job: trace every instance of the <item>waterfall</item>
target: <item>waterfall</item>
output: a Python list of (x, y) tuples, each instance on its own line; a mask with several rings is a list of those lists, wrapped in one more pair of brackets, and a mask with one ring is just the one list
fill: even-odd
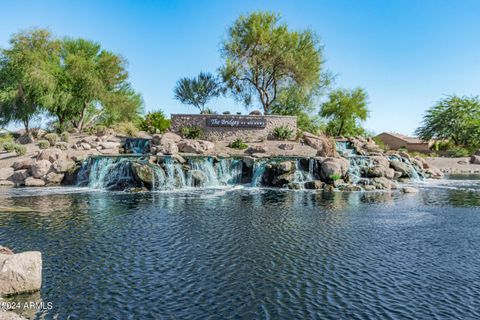
[(396, 155), (392, 155), (389, 159), (392, 160), (396, 160), (402, 162), (408, 166), (412, 173), (412, 175), (410, 178), (411, 180), (416, 181), (420, 181), (424, 179), (424, 177), (419, 168), (418, 169), (412, 164), (410, 160), (404, 157), (401, 157)]
[(336, 149), (339, 154), (344, 157), (350, 157), (356, 155), (356, 153), (352, 146), (351, 142), (347, 141), (336, 141), (335, 143)]
[(308, 172), (303, 170), (302, 170), (300, 161), (302, 160), (298, 158), (295, 162), (295, 165), (294, 178), (293, 182), (302, 184), (308, 181), (313, 181), (314, 179), (314, 159), (309, 159)]
[(259, 161), (255, 161), (253, 168), (252, 180), (250, 185), (253, 187), (258, 187), (262, 185), (263, 176), (265, 172), (266, 168), (266, 163), (263, 159)]
[(237, 184), (241, 183), (243, 166), (243, 161), (239, 159), (221, 159), (217, 164), (217, 171), (218, 179), (221, 183), (226, 184)]
[(181, 165), (175, 162), (171, 157), (164, 158), (165, 172), (165, 179), (162, 185), (159, 184), (159, 190), (166, 190), (181, 189), (187, 186), (185, 174)]
[(77, 178), (77, 185), (83, 186), (87, 186), (94, 189), (120, 190), (129, 187), (134, 187), (139, 185), (135, 180), (131, 164), (131, 159), (122, 157), (94, 157), (85, 162), (82, 166)]
[(137, 138), (127, 138), (125, 142), (125, 146), (124, 146), (126, 153), (135, 154), (146, 154), (150, 153), (150, 151), (151, 139)]
[(362, 182), (369, 180), (364, 177), (365, 173), (369, 168), (374, 166), (373, 160), (369, 157), (365, 156), (352, 156), (348, 158), (350, 161), (350, 166), (348, 171), (349, 179), (353, 184), (362, 184)]

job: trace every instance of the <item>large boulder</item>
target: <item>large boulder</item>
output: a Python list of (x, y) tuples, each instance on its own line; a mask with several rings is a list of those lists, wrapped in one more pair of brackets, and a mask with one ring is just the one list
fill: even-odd
[(325, 181), (329, 181), (333, 179), (333, 177), (344, 177), (348, 172), (350, 166), (350, 162), (346, 159), (341, 157), (329, 157), (324, 160), (321, 164), (320, 177)]
[(58, 173), (64, 173), (69, 171), (76, 167), (75, 161), (71, 160), (60, 159), (53, 162), (52, 166), (54, 170)]
[(385, 177), (389, 179), (393, 179), (394, 178), (395, 170), (386, 166), (381, 165), (377, 165), (372, 167), (368, 168), (367, 172), (367, 176), (370, 178), (381, 177)]
[(472, 155), (470, 159), (470, 163), (473, 164), (480, 164), (480, 155)]
[(64, 177), (64, 174), (62, 173), (57, 173), (53, 171), (51, 172), (49, 172), (45, 177), (45, 181), (47, 185), (53, 185), (60, 184), (62, 181)]
[(337, 155), (335, 150), (335, 146), (333, 142), (328, 138), (325, 136), (317, 136), (307, 132), (306, 131), (303, 135), (303, 139), (306, 144), (313, 148), (317, 150), (317, 154), (318, 156), (327, 157), (334, 157)]
[(202, 154), (209, 150), (213, 149), (215, 145), (211, 142), (202, 140), (192, 140), (184, 139), (186, 140), (182, 140), (178, 145), (178, 148), (180, 152), (187, 153), (193, 153)]
[(10, 178), (13, 174), (14, 173), (14, 169), (10, 167), (5, 167), (7, 168), (0, 168), (0, 180), (6, 180)]
[(37, 156), (37, 161), (40, 160), (47, 160), (52, 163), (60, 159), (67, 159), (67, 154), (63, 151), (57, 148), (48, 148), (50, 149), (41, 150)]
[(0, 309), (0, 319), (5, 320), (27, 320), (27, 319), (23, 317), (12, 311), (4, 311)]
[(402, 173), (401, 179), (402, 178), (410, 178), (414, 176), (415, 174), (413, 167), (405, 163), (398, 160), (391, 160), (390, 163), (390, 167), (394, 169), (394, 170)]
[(29, 178), (26, 178), (24, 183), (26, 187), (38, 187), (45, 186), (45, 182), (44, 180), (31, 177), (27, 177)]
[(29, 177), (30, 176), (29, 171), (28, 169), (19, 169), (21, 170), (16, 170), (10, 179), (13, 182), (17, 185), (23, 185), (25, 181), (25, 179)]
[(177, 153), (178, 153), (179, 149), (176, 143), (172, 141), (167, 141), (158, 146), (156, 148), (157, 155), (171, 155)]
[(26, 169), (30, 169), (33, 164), (35, 161), (34, 159), (30, 158), (23, 158), (25, 159), (21, 159), (14, 162), (12, 166), (14, 170)]
[(150, 166), (146, 164), (138, 163), (132, 163), (132, 166), (134, 174), (137, 180), (149, 186), (152, 186), (154, 182), (154, 175), (153, 168)]
[(386, 189), (388, 190), (393, 189), (397, 189), (397, 185), (395, 182), (384, 177), (373, 178), (372, 180), (377, 189)]
[(182, 139), (183, 138), (179, 135), (172, 132), (167, 132), (162, 135), (160, 140), (160, 144), (163, 144), (167, 142), (172, 142), (176, 143), (181, 141)]
[(105, 141), (107, 142), (100, 142), (99, 145), (100, 149), (113, 150), (115, 150), (119, 148), (120, 146), (120, 144), (115, 142), (111, 142)]
[(191, 170), (190, 172), (192, 180), (193, 186), (197, 186), (196, 187), (204, 185), (204, 184), (207, 180), (207, 176), (206, 175), (203, 171), (199, 170)]
[(31, 292), (39, 290), (41, 286), (42, 274), (42, 260), (41, 253), (37, 251), (32, 251), (15, 254), (0, 254), (0, 295), (8, 295), (20, 293)]
[(32, 165), (31, 170), (31, 172), (34, 178), (41, 178), (47, 174), (50, 170), (52, 165), (50, 161), (48, 160), (38, 160)]

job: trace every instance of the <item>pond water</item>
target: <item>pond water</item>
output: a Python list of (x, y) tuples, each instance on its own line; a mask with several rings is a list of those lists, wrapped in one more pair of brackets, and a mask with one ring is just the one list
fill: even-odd
[(322, 193), (251, 188), (214, 189), (177, 192), (140, 193), (104, 192), (77, 188), (5, 189), (0, 191), (0, 207), (29, 207), (25, 212), (12, 212), (4, 208), (0, 215), (0, 243), (17, 251), (40, 250), (43, 255), (43, 285), (40, 294), (13, 299), (35, 299), (51, 303), (54, 308), (37, 312), (37, 319), (221, 319), (229, 318), (315, 319), (467, 319), (480, 317), (480, 182), (470, 179), (448, 180), (420, 185), (420, 192), (415, 194), (393, 192)]

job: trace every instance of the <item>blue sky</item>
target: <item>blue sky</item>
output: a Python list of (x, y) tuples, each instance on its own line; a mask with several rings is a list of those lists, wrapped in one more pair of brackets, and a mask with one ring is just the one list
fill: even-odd
[[(229, 26), (240, 14), (258, 10), (268, 10), (280, 13), (292, 29), (312, 29), (319, 35), (325, 47), (326, 68), (338, 75), (335, 86), (348, 88), (362, 86), (368, 91), (370, 99), (370, 117), (364, 126), (376, 132), (389, 131), (411, 134), (418, 125), (426, 109), (445, 94), (480, 94), (480, 0), (437, 0), (357, 1), (353, 0), (279, 1), (99, 1), (2, 0), (0, 7), (0, 47), (5, 47), (11, 34), (23, 29), (34, 27), (48, 28), (57, 36), (82, 37), (100, 42), (107, 49), (122, 55), (129, 61), (129, 70), (133, 86), (143, 95), (147, 111), (160, 108), (169, 113), (196, 112), (191, 108), (181, 104), (173, 98), (173, 87), (180, 77), (197, 75), (201, 70), (215, 72), (222, 62), (219, 52), (220, 44)], [(244, 107), (227, 98), (213, 100), (208, 106), (219, 111), (245, 112)]]

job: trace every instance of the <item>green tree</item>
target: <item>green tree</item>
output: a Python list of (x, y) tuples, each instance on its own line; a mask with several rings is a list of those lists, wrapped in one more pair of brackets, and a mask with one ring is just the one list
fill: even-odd
[(5, 125), (11, 122), (15, 122), (22, 123), (28, 135), (30, 128), (30, 123), (33, 117), (37, 115), (42, 111), (42, 107), (51, 102), (55, 85), (55, 78), (52, 71), (58, 57), (57, 53), (59, 48), (58, 42), (53, 40), (50, 32), (42, 29), (21, 32), (12, 36), (9, 42), (10, 48), (1, 51), (0, 56), (0, 124)]
[(472, 147), (480, 146), (480, 100), (478, 96), (461, 96), (451, 95), (439, 101), (427, 111), (423, 119), (422, 125), (416, 130), (416, 134), (423, 140), (427, 141), (432, 139), (449, 140), (453, 142), (455, 146)]
[(319, 86), (322, 81), (321, 68), (323, 63), (322, 50), (317, 37), (310, 31), (295, 32), (288, 30), (287, 24), (281, 24), (279, 15), (266, 12), (254, 12), (247, 16), (240, 16), (228, 31), (228, 36), (222, 47), (222, 54), (225, 61), (225, 65), (220, 70), (224, 80), (234, 97), (244, 103), (246, 107), (252, 105), (255, 97), (260, 102), (266, 115), (271, 112), (271, 108), (282, 90), (294, 86), (301, 88), (304, 93)]
[[(83, 39), (71, 39), (67, 38), (63, 40), (62, 59), (62, 66), (65, 70), (65, 86), (71, 94), (71, 99), (68, 108), (71, 108), (74, 116), (71, 120), (73, 126), (80, 130), (92, 123), (103, 115), (110, 113), (114, 118), (126, 110), (135, 114), (141, 106), (141, 99), (130, 87), (127, 81), (128, 74), (125, 68), (126, 62), (122, 57), (102, 49), (100, 44)], [(112, 111), (118, 106), (117, 112)]]
[(365, 130), (360, 126), (359, 122), (367, 119), (369, 111), (367, 107), (368, 101), (368, 96), (365, 90), (361, 88), (357, 88), (352, 90), (344, 89), (337, 89), (329, 93), (328, 100), (321, 105), (320, 116), (329, 119), (327, 126), (327, 134), (340, 136), (345, 134), (348, 135), (356, 135), (361, 134)]
[(151, 112), (147, 114), (141, 124), (141, 129), (148, 132), (152, 134), (159, 133), (163, 133), (167, 131), (170, 126), (170, 119), (167, 119), (163, 111), (159, 110), (160, 111)]
[(210, 73), (201, 72), (197, 77), (191, 78), (182, 78), (178, 80), (174, 92), (175, 98), (182, 103), (191, 105), (199, 109), (201, 113), (205, 113), (205, 106), (211, 98), (219, 96), (223, 91), (221, 86), (215, 77)]

